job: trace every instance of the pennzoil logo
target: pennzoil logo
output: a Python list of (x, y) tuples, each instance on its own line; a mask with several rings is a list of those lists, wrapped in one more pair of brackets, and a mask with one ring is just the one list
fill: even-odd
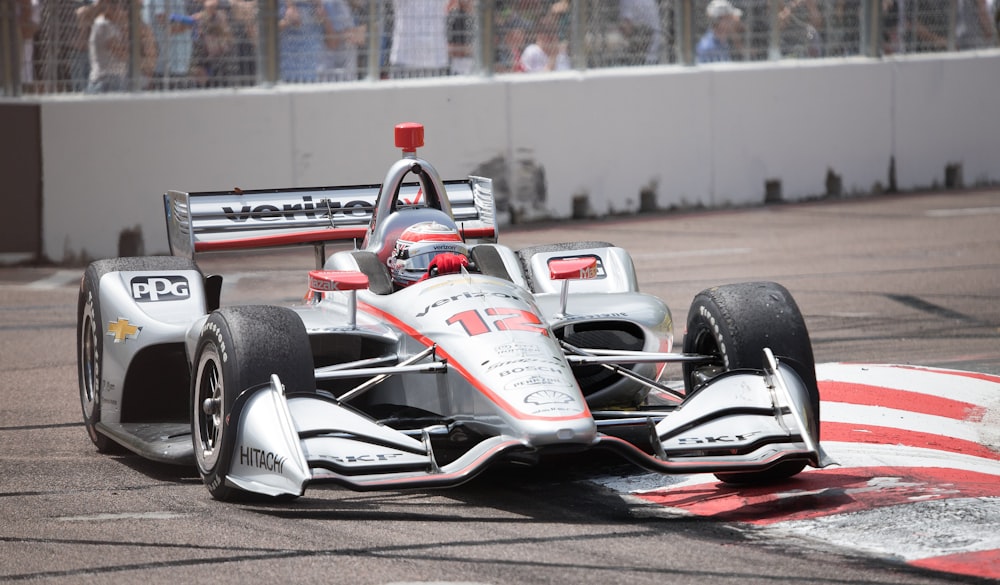
[(108, 323), (107, 331), (107, 335), (114, 338), (113, 343), (123, 343), (128, 339), (136, 339), (142, 327), (131, 324), (127, 318), (119, 317), (117, 321), (112, 321)]
[(131, 279), (130, 288), (133, 299), (139, 302), (152, 302), (182, 300), (190, 298), (190, 287), (187, 278), (179, 275), (162, 275), (158, 276), (138, 276)]
[(523, 390), (527, 388), (540, 386), (551, 387), (558, 387), (571, 388), (570, 382), (561, 377), (548, 375), (535, 374), (526, 376), (510, 382), (504, 386), (504, 390), (509, 391)]

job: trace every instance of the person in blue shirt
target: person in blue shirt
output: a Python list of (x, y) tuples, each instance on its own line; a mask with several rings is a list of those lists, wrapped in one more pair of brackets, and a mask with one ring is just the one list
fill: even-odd
[(331, 6), (321, 0), (279, 0), (279, 57), (280, 77), (283, 82), (301, 83), (316, 82), (320, 80), (320, 72), (326, 68), (327, 48), (333, 48), (335, 33), (332, 22), (333, 16)]
[(710, 23), (708, 29), (695, 47), (696, 63), (724, 62), (732, 60), (732, 47), (740, 42), (739, 34), (742, 29), (742, 10), (736, 8), (727, 0), (712, 0), (705, 10)]

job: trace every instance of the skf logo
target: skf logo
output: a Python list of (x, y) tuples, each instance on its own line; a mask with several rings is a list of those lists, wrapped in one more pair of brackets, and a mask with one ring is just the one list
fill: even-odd
[(189, 282), (184, 276), (139, 276), (133, 278), (130, 283), (131, 292), (133, 299), (139, 302), (151, 302), (181, 300), (190, 298)]

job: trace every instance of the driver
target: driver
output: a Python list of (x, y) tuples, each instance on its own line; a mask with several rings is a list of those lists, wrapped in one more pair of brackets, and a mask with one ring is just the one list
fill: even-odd
[(469, 264), (469, 251), (456, 229), (433, 221), (425, 221), (409, 227), (400, 235), (387, 262), (394, 286), (398, 289), (440, 274), (456, 273)]

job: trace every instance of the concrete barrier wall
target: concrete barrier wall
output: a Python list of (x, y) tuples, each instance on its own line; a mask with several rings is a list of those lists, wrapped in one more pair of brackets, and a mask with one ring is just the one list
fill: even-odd
[(779, 181), (782, 199), (791, 201), (825, 195), (830, 177), (837, 179), (845, 195), (871, 193), (895, 183), (901, 191), (943, 185), (946, 165), (960, 165), (966, 184), (1000, 181), (1000, 124), (995, 97), (1000, 94), (1000, 51), (915, 58), (675, 67), (503, 76), (486, 79), (422, 80), (119, 98), (67, 98), (42, 101), (41, 116), (44, 193), (43, 248), (46, 257), (63, 262), (118, 255), (121, 231), (138, 228), (148, 254), (167, 250), (160, 195), (167, 189), (205, 190), (378, 183), (399, 153), (392, 144), (392, 127), (403, 120), (426, 124), (426, 146), (418, 152), (449, 179), (476, 173), (494, 177), (500, 197), (523, 218), (616, 213), (639, 210), (643, 190), (660, 207), (762, 204), (767, 181)]

